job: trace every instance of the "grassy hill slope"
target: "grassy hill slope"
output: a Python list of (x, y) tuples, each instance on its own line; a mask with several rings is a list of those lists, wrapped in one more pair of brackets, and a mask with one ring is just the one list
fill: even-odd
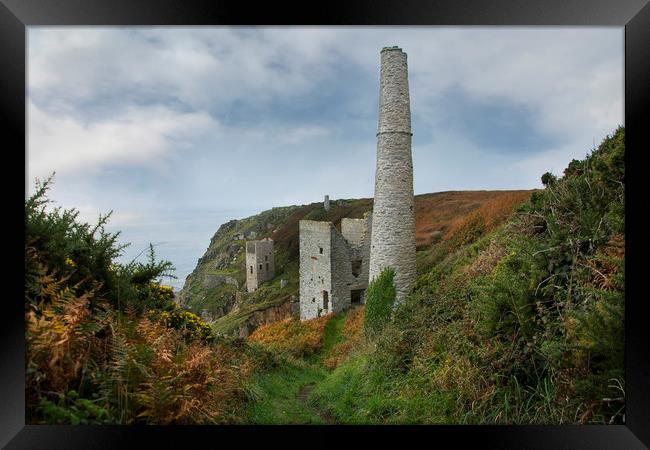
[[(625, 205), (624, 128), (619, 128), (584, 160), (572, 160), (560, 178), (544, 173), (545, 189), (532, 194), (504, 223), (494, 222), (490, 213), (502, 209), (488, 202), (463, 217), (435, 246), (418, 251), (421, 274), (406, 301), (398, 306), (378, 337), (360, 337), (361, 326), (329, 326), (337, 317), (332, 315), (310, 321), (288, 321), (259, 328), (248, 340), (272, 351), (298, 358), (312, 365), (295, 365), (293, 378), (300, 386), (284, 387), (285, 395), (311, 384), (306, 402), (309, 422), (328, 417), (329, 423), (508, 424), (555, 424), (578, 423), (620, 424), (625, 422), (624, 333), (625, 285)], [(248, 420), (284, 424), (288, 418), (272, 417), (280, 400), (270, 395)], [(334, 345), (326, 345), (329, 328), (337, 336)], [(324, 366), (329, 371), (324, 375), (316, 369)], [(329, 355), (313, 357), (324, 351)]]

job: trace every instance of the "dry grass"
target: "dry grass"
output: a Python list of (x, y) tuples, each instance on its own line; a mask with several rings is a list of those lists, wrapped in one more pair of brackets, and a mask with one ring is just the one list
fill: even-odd
[(491, 240), (487, 247), (479, 253), (475, 259), (468, 265), (461, 268), (461, 273), (469, 279), (472, 279), (482, 275), (486, 275), (492, 272), (498, 261), (505, 256), (506, 252), (505, 248), (497, 243), (496, 240)]
[(323, 338), (325, 327), (333, 314), (329, 314), (322, 317), (302, 322), (296, 319), (292, 318), (260, 327), (255, 330), (247, 339), (251, 342), (257, 342), (262, 344), (275, 351), (286, 353), (299, 357), (306, 356), (313, 354), (320, 350), (323, 344)]
[(477, 215), (483, 216), (492, 226), (511, 211), (514, 206), (526, 200), (533, 191), (528, 191), (455, 191), (421, 195), (415, 197), (416, 221), (416, 244), (418, 248), (427, 248), (431, 243), (433, 233), (440, 230), (443, 234), (443, 239), (449, 239), (465, 223)]
[(589, 269), (591, 273), (591, 280), (590, 284), (599, 289), (606, 291), (612, 291), (617, 289), (616, 282), (616, 278), (620, 269), (620, 261), (623, 261), (625, 256), (625, 239), (623, 235), (618, 234), (612, 236), (608, 243), (604, 247), (601, 251), (597, 252), (595, 257), (587, 258), (579, 264)]
[(448, 240), (456, 239), (463, 243), (470, 239), (473, 232), (486, 232), (491, 230), (504, 221), (517, 205), (521, 204), (529, 198), (532, 191), (506, 191), (502, 192), (491, 192), (492, 195), (487, 197), (480, 205), (467, 214), (459, 215), (455, 216), (450, 222), (446, 233), (444, 234), (443, 239)]

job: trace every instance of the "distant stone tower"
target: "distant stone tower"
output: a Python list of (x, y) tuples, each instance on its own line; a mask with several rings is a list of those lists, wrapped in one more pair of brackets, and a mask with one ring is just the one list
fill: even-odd
[(274, 242), (269, 238), (264, 239), (246, 242), (246, 274), (247, 292), (253, 292), (264, 282), (274, 278)]
[(416, 257), (413, 179), (413, 167), (411, 149), (411, 121), (407, 66), (407, 56), (399, 47), (385, 47), (381, 51), (380, 98), (374, 202), (372, 220), (369, 279), (374, 280), (384, 267), (392, 267), (395, 271), (395, 282), (397, 294), (396, 302), (401, 302), (416, 279)]
[(331, 210), (330, 209), (330, 202), (329, 195), (325, 195), (324, 198), (324, 209), (327, 211)]

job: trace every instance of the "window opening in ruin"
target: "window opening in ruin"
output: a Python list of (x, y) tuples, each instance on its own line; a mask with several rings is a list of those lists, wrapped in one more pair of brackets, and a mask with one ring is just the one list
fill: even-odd
[(266, 271), (270, 270), (269, 269), (269, 265), (270, 264), (266, 263)]
[(329, 300), (328, 299), (328, 293), (327, 291), (323, 291), (323, 308), (324, 310), (328, 310), (329, 306), (328, 305)]
[(319, 247), (319, 253), (322, 254), (323, 254), (323, 248), (321, 247)]
[(259, 266), (260, 271), (261, 269), (262, 271), (263, 266), (261, 263)]
[(315, 298), (312, 298), (312, 303), (315, 303)]
[(355, 304), (360, 304), (363, 294), (364, 290), (363, 289), (359, 289), (357, 290), (351, 290), (351, 303), (357, 305)]
[(351, 263), (352, 273), (354, 277), (359, 277), (361, 273), (362, 264), (362, 260), (352, 260)]
[(252, 275), (253, 271), (253, 266), (250, 266), (250, 272)]
[(265, 255), (265, 261), (268, 261), (268, 255)]

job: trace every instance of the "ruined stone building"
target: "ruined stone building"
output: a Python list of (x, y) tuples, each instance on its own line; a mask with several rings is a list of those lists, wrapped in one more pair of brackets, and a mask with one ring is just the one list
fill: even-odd
[(341, 232), (330, 222), (305, 220), (299, 221), (300, 251), (300, 320), (315, 318), (333, 312), (338, 312), (348, 308), (354, 303), (363, 303), (365, 291), (368, 285), (370, 238), (372, 224), (371, 215), (366, 215), (365, 219), (341, 219)]
[(407, 55), (399, 47), (386, 47), (381, 50), (380, 89), (379, 116), (377, 139), (377, 152), (373, 209), (373, 224), (371, 240), (369, 277), (372, 281), (384, 268), (389, 267), (395, 270), (396, 303), (402, 301), (417, 278), (416, 267), (415, 223), (413, 181), (413, 167), (411, 149), (411, 141), (412, 137), (409, 90), (407, 68)]
[[(368, 282), (376, 278), (384, 268), (389, 267), (395, 270), (396, 302), (402, 301), (415, 281), (416, 276), (415, 217), (414, 209), (411, 118), (406, 54), (399, 47), (386, 47), (381, 50), (380, 89), (380, 105), (377, 138), (377, 151), (373, 213), (362, 219), (342, 219), (340, 232), (329, 222), (302, 220), (299, 225), (300, 241), (300, 319), (304, 320), (343, 310), (356, 302), (363, 303)], [(325, 196), (324, 208), (329, 208), (329, 197)]]
[(258, 288), (263, 282), (273, 279), (275, 275), (274, 256), (274, 242), (269, 237), (261, 240), (255, 240), (246, 242), (246, 277), (247, 291), (252, 292)]

